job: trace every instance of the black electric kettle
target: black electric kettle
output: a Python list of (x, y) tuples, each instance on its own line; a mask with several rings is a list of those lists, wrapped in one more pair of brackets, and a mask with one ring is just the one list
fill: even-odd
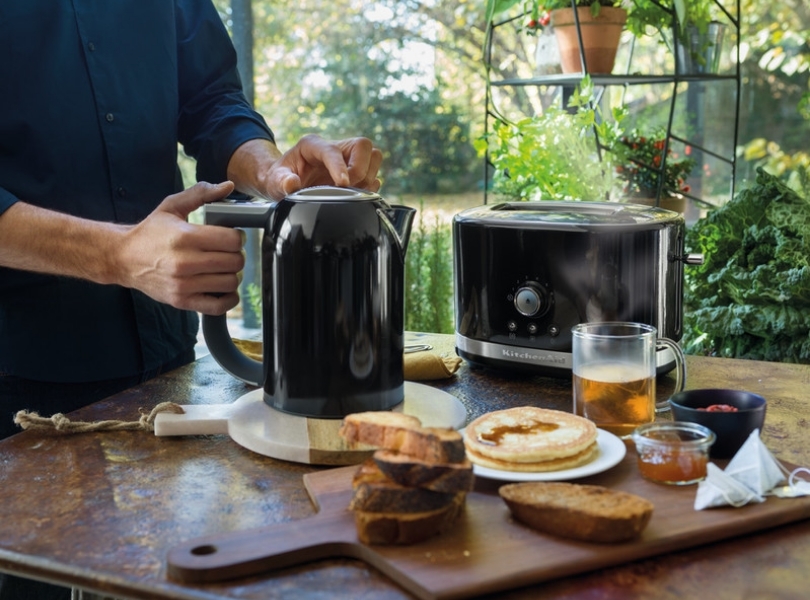
[(340, 418), (354, 412), (389, 409), (404, 400), (403, 354), (404, 344), (404, 277), (405, 253), (416, 209), (387, 204), (379, 195), (358, 189), (323, 186), (301, 189), (278, 202), (216, 202), (205, 206), (205, 223), (214, 225), (264, 228), (261, 246), (262, 282), (263, 362), (251, 359), (238, 350), (230, 337), (225, 316), (202, 316), (203, 335), (214, 359), (230, 374), (250, 384), (263, 387), (265, 403), (280, 411), (308, 417)]

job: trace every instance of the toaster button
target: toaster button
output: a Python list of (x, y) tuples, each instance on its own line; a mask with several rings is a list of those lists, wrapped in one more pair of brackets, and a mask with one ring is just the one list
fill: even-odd
[(515, 295), (514, 300), (515, 308), (523, 315), (530, 317), (539, 313), (544, 307), (543, 298), (539, 289), (535, 286), (524, 286), (519, 289)]

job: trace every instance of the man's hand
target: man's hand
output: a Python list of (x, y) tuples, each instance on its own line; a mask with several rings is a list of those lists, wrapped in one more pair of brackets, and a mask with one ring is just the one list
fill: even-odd
[(266, 140), (252, 140), (240, 146), (232, 156), (228, 166), (228, 175), (240, 192), (277, 200), (302, 188), (320, 185), (331, 185), (360, 188), (375, 192), (379, 190), (381, 185), (377, 176), (382, 159), (382, 153), (369, 139), (361, 137), (332, 142), (315, 135), (306, 135), (295, 146), (282, 155), (274, 145)]
[(223, 314), (238, 303), (239, 272), (244, 268), (243, 233), (232, 228), (187, 223), (188, 215), (205, 203), (225, 198), (233, 189), (231, 181), (218, 184), (200, 183), (184, 191), (166, 198), (145, 220), (131, 228), (125, 235), (117, 256), (121, 285), (137, 289), (157, 300), (176, 307), (214, 315)]
[(168, 197), (143, 221), (136, 225), (125, 225), (88, 220), (45, 209), (20, 201), (0, 215), (0, 265), (16, 269), (83, 279), (101, 284), (116, 284), (140, 290), (154, 299), (176, 307), (211, 314), (223, 314), (238, 303), (239, 273), (244, 265), (242, 233), (232, 228), (195, 225), (187, 222), (188, 215), (205, 203), (225, 198), (234, 189), (231, 181), (216, 185), (200, 183), (189, 189)]

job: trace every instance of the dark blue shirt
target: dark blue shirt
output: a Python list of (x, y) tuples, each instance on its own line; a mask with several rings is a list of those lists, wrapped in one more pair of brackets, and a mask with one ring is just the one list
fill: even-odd
[[(225, 28), (210, 0), (1, 0), (0, 5), (0, 214), (17, 200), (95, 220), (132, 224), (144, 219), (165, 197), (183, 188), (177, 165), (177, 141), (198, 161), (198, 179), (217, 183), (226, 179), (227, 162), (236, 148), (249, 139), (273, 137), (264, 120), (250, 108), (243, 94), (236, 69), (236, 55)], [(43, 381), (96, 381), (134, 375), (155, 368), (194, 346), (197, 332), (197, 315), (155, 302), (143, 294), (120, 287), (0, 268), (0, 372)]]

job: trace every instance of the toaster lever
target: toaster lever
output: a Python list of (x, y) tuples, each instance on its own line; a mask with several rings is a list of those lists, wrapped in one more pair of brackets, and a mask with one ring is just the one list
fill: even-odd
[(675, 259), (681, 261), (685, 264), (692, 265), (700, 265), (704, 264), (704, 255), (700, 253), (688, 253), (681, 256), (676, 256)]

